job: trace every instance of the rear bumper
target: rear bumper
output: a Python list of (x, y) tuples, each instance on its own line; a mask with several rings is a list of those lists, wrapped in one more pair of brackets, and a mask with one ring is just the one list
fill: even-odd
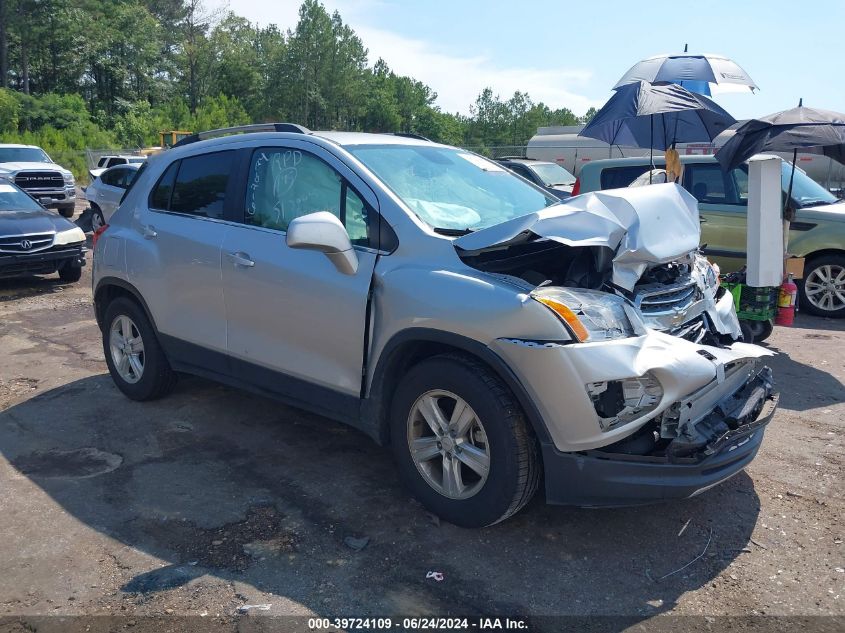
[(755, 420), (742, 425), (713, 442), (701, 456), (685, 458), (657, 457), (615, 454), (597, 450), (574, 453), (559, 452), (551, 443), (542, 447), (544, 463), (547, 503), (595, 507), (616, 507), (648, 504), (666, 500), (692, 497), (728, 479), (743, 469), (754, 459), (762, 442), (765, 427), (771, 420), (777, 407), (778, 395), (774, 394), (767, 398)]
[(51, 274), (67, 266), (76, 267), (81, 267), (85, 265), (85, 246), (73, 246), (65, 248), (53, 248), (40, 252), (28, 254), (0, 254), (0, 278), (5, 278), (43, 274)]

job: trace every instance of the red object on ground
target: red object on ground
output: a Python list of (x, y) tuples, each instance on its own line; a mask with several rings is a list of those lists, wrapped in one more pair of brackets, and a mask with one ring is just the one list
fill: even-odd
[(778, 310), (775, 319), (775, 325), (789, 326), (793, 325), (797, 295), (797, 286), (793, 280), (793, 275), (790, 273), (788, 277), (783, 283), (780, 288), (778, 304)]

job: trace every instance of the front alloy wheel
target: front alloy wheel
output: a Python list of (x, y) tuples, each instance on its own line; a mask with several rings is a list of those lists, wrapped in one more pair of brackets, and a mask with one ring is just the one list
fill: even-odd
[(407, 437), (412, 458), (419, 472), (427, 483), (439, 493), (451, 499), (466, 499), (473, 496), (485, 485), (490, 469), (490, 450), (484, 428), (475, 412), (464, 399), (448, 391), (432, 390), (421, 395), (414, 404), (408, 417)]
[(428, 510), (449, 522), (466, 527), (481, 527), (496, 523), (519, 511), (533, 496), (539, 482), (540, 464), (536, 441), (518, 401), (496, 373), (475, 358), (457, 354), (444, 354), (422, 360), (402, 376), (392, 397), (390, 418), (392, 446), (399, 474), (405, 485)]
[(143, 378), (145, 356), (144, 355), (144, 343), (140, 331), (131, 318), (125, 315), (118, 315), (111, 324), (109, 339), (110, 351), (115, 369), (122, 379), (131, 384), (135, 384)]

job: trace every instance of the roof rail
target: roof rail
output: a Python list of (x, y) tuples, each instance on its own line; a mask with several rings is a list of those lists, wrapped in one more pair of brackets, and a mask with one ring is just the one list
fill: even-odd
[(430, 142), (432, 141), (428, 138), (418, 134), (410, 132), (385, 132), (383, 134), (409, 138), (427, 141)]
[(172, 146), (175, 148), (203, 140), (234, 134), (260, 132), (282, 132), (306, 134), (310, 134), (312, 132), (303, 126), (291, 123), (264, 123), (260, 124), (253, 124), (213, 130), (195, 133), (185, 137)]
[(510, 155), (500, 156), (493, 159), (494, 160), (537, 160), (535, 159), (524, 156)]

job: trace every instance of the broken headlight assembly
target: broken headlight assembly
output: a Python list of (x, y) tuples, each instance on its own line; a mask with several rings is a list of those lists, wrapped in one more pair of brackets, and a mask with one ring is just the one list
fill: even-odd
[(641, 376), (619, 380), (590, 383), (586, 385), (586, 389), (595, 409), (602, 431), (606, 432), (646, 415), (655, 409), (660, 403), (664, 392), (662, 387), (657, 379), (650, 371)]
[(531, 293), (532, 298), (542, 303), (557, 315), (578, 342), (596, 342), (645, 335), (645, 327), (637, 310), (624, 298), (599, 291), (553, 287), (541, 287)]

